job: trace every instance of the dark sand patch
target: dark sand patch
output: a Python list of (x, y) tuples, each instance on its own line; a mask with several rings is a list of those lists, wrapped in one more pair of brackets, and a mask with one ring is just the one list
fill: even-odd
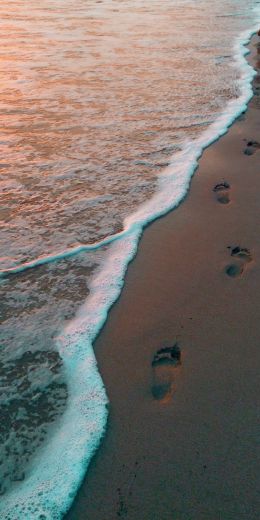
[(226, 267), (226, 274), (231, 277), (235, 277), (233, 278), (240, 276), (243, 272), (243, 267), (235, 264), (231, 264)]
[(248, 140), (246, 147), (244, 151), (244, 154), (250, 156), (252, 155), (259, 150), (260, 150), (260, 144), (259, 142), (254, 140), (250, 140), (249, 142)]
[(247, 262), (253, 261), (252, 260), (252, 256), (250, 251), (248, 248), (244, 248), (239, 246), (237, 246), (231, 249), (231, 256), (241, 259)]
[(231, 277), (236, 277), (241, 276), (245, 269), (246, 265), (252, 261), (252, 255), (249, 249), (238, 246), (231, 248), (231, 256), (235, 258), (236, 262), (231, 264), (226, 267), (226, 274)]
[(230, 186), (228, 182), (224, 181), (223, 182), (216, 184), (214, 188), (213, 187), (213, 192), (215, 193), (217, 201), (222, 204), (228, 204), (230, 201)]
[(174, 376), (174, 372), (177, 366), (181, 365), (181, 352), (180, 348), (177, 343), (173, 346), (160, 349), (154, 356), (152, 363), (153, 375), (152, 394), (155, 400), (167, 400), (172, 394), (173, 390)]

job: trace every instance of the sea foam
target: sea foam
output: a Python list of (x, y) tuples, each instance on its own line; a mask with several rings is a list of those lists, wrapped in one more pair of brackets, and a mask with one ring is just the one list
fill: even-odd
[[(15, 272), (76, 254), (80, 251), (86, 251), (109, 245), (106, 261), (90, 285), (90, 295), (74, 319), (65, 329), (58, 342), (58, 350), (62, 357), (67, 375), (69, 398), (67, 409), (53, 431), (48, 443), (33, 460), (26, 480), (11, 490), (0, 504), (0, 516), (8, 520), (28, 520), (32, 518), (40, 520), (59, 520), (69, 508), (86, 471), (87, 467), (105, 432), (108, 410), (108, 401), (103, 383), (98, 371), (92, 346), (95, 339), (106, 320), (109, 309), (119, 296), (123, 285), (127, 266), (136, 253), (140, 237), (145, 226), (177, 206), (185, 196), (203, 150), (225, 133), (234, 120), (245, 110), (252, 95), (251, 83), (255, 73), (244, 57), (249, 52), (245, 47), (256, 28), (240, 35), (236, 42), (234, 49), (235, 66), (241, 70), (239, 82), (241, 95), (227, 104), (225, 109), (213, 124), (195, 141), (188, 143), (183, 150), (175, 155), (170, 167), (165, 170), (160, 177), (160, 191), (125, 221), (124, 231), (97, 244), (79, 247), (56, 255), (52, 255), (15, 268)], [(10, 274), (4, 270), (1, 275)]]

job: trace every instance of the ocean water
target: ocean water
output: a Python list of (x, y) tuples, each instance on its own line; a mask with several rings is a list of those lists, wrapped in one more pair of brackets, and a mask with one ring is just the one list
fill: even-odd
[(186, 194), (202, 150), (225, 132), (234, 119), (244, 110), (251, 95), (251, 82), (254, 72), (245, 59), (245, 45), (260, 21), (258, 2), (254, 0), (163, 0), (77, 0), (10, 0), (0, 4), (0, 96), (1, 118), (0, 134), (1, 150), (0, 175), (1, 197), (0, 289), (1, 293), (0, 404), (0, 517), (9, 520), (60, 519), (69, 507), (105, 430), (108, 408), (106, 392), (97, 368), (92, 346), (95, 338), (105, 321), (110, 307), (120, 293), (128, 263), (135, 253), (144, 227), (155, 218), (176, 207)]

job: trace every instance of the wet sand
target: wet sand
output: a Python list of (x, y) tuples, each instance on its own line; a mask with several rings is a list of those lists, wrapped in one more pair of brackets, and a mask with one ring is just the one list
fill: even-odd
[[(129, 268), (121, 297), (111, 310), (108, 320), (95, 345), (95, 352), (111, 405), (107, 433), (90, 467), (66, 520), (110, 520), (118, 518), (135, 520), (258, 520), (260, 511), (259, 482), (259, 427), (258, 418), (259, 412), (260, 304), (259, 300), (260, 262), (259, 226), (260, 222), (260, 150), (249, 141), (260, 141), (260, 97), (255, 94), (246, 113), (235, 123), (226, 135), (204, 152), (187, 198), (179, 208), (151, 225), (144, 233), (136, 258)], [(181, 350), (181, 364), (152, 364), (156, 352), (163, 347), (174, 345), (176, 340)], [(254, 37), (249, 61), (260, 69), (260, 52), (259, 37)], [(155, 399), (152, 392), (154, 384), (165, 383), (172, 383), (165, 398)], [(256, 92), (260, 84), (260, 75), (253, 81)], [(225, 181), (226, 185), (213, 190), (216, 185)], [(244, 252), (235, 247), (245, 248)]]

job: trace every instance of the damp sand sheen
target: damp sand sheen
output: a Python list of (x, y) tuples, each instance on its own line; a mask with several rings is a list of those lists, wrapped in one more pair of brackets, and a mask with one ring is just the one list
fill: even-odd
[(105, 433), (109, 404), (92, 348), (93, 342), (106, 320), (109, 309), (120, 293), (128, 263), (134, 257), (143, 229), (148, 223), (177, 206), (185, 196), (202, 151), (224, 133), (238, 115), (244, 111), (252, 93), (251, 82), (255, 73), (246, 60), (246, 46), (259, 18), (256, 2), (212, 2), (210, 8), (205, 1), (178, 1), (174, 2), (87, 2), (45, 2), (40, 6), (35, 2), (12, 2), (1, 6), (1, 101), (2, 117), (1, 136), (2, 158), (0, 183), (2, 195), (1, 214), (3, 223), (1, 231), (1, 370), (2, 374), (1, 411), (3, 418), (0, 473), (1, 485), (0, 516), (8, 519), (61, 518), (69, 508), (95, 451)]

